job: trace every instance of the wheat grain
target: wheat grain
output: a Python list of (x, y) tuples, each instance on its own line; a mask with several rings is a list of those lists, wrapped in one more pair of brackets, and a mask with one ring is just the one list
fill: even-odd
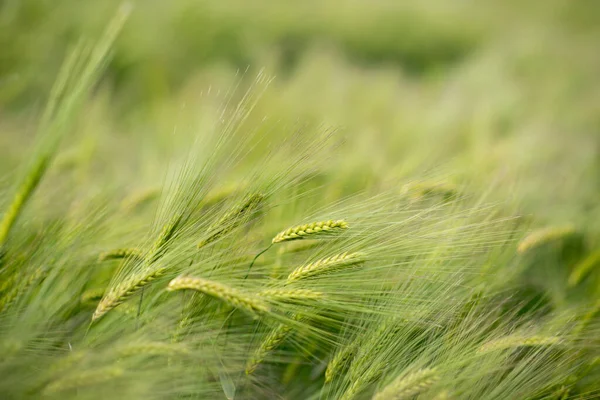
[(321, 259), (297, 268), (288, 275), (287, 282), (290, 283), (302, 279), (330, 273), (341, 269), (359, 264), (364, 262), (366, 258), (364, 253), (350, 253), (347, 252)]
[(244, 293), (236, 289), (230, 287), (223, 284), (196, 277), (181, 276), (171, 280), (168, 286), (168, 291), (173, 291), (185, 289), (195, 290), (216, 298), (235, 307), (246, 311), (255, 316), (259, 313), (269, 311), (269, 308), (261, 299), (256, 296)]
[(349, 228), (348, 223), (344, 220), (329, 220), (327, 221), (320, 221), (293, 227), (281, 232), (272, 239), (272, 243), (278, 243), (291, 240), (304, 239), (308, 237), (313, 237), (316, 235), (326, 233), (330, 233)]
[(440, 379), (435, 368), (425, 368), (410, 374), (399, 377), (373, 396), (373, 400), (399, 400), (410, 399), (428, 389)]

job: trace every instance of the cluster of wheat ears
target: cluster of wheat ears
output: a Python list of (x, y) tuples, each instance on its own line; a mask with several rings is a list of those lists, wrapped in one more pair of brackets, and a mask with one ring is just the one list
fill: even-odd
[[(142, 188), (118, 202), (110, 195), (76, 202), (56, 216), (38, 210), (48, 204), (34, 201), (52, 190), (42, 185), (62, 137), (67, 134), (104, 65), (110, 47), (127, 14), (122, 9), (97, 45), (80, 44), (66, 61), (40, 124), (40, 145), (14, 194), (6, 197), (6, 210), (0, 223), (0, 398), (81, 398), (318, 399), (589, 399), (598, 397), (598, 302), (559, 309), (538, 294), (519, 289), (525, 268), (554, 256), (578, 233), (574, 227), (546, 228), (517, 241), (528, 226), (520, 219), (447, 183), (418, 182), (377, 194), (351, 196), (314, 211), (323, 187), (310, 180), (320, 172), (331, 134), (303, 141), (301, 135), (292, 135), (293, 151), (282, 146), (272, 150), (252, 169), (236, 170), (248, 155), (244, 150), (261, 135), (237, 131), (252, 110), (253, 97), (247, 94), (217, 127), (217, 133), (200, 142), (161, 190)], [(581, 291), (600, 260), (597, 252), (580, 257), (568, 276), (568, 286)], [(233, 176), (236, 185), (221, 184)], [(202, 157), (194, 150), (210, 148)]]

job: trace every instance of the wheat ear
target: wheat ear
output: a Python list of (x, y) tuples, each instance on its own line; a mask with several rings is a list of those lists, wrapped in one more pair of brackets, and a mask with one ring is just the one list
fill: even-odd
[(410, 399), (428, 389), (440, 379), (435, 368), (425, 368), (410, 374), (399, 377), (373, 396), (373, 400), (399, 400)]
[(252, 374), (256, 369), (273, 350), (286, 340), (292, 330), (291, 326), (283, 324), (280, 324), (270, 332), (267, 336), (261, 343), (259, 347), (248, 361), (245, 372), (248, 375)]
[(49, 384), (44, 390), (44, 394), (52, 394), (87, 386), (97, 385), (118, 377), (123, 374), (123, 369), (116, 367), (108, 367), (106, 368), (88, 371), (68, 375)]
[(244, 222), (244, 218), (256, 211), (264, 201), (264, 196), (258, 193), (249, 196), (244, 200), (240, 206), (236, 207), (228, 212), (214, 224), (208, 228), (209, 236), (198, 243), (197, 247), (200, 248), (205, 246), (211, 243), (230, 232), (239, 226)]
[(255, 316), (262, 312), (268, 312), (269, 308), (263, 300), (253, 295), (245, 293), (223, 284), (201, 278), (196, 277), (180, 276), (170, 281), (167, 290), (172, 291), (187, 289), (195, 290), (216, 298), (236, 308), (242, 309)]
[(100, 301), (104, 295), (106, 289), (102, 288), (92, 288), (94, 289), (89, 289), (84, 292), (80, 297), (80, 302), (84, 304), (93, 303)]
[(144, 273), (137, 274), (121, 282), (115, 287), (111, 288), (100, 302), (92, 317), (92, 321), (96, 320), (104, 315), (109, 311), (122, 303), (138, 291), (166, 273), (167, 268), (161, 267), (156, 269), (152, 267), (152, 264), (161, 258), (164, 253), (169, 242), (183, 222), (183, 214), (178, 214), (169, 221), (163, 228), (158, 238), (154, 244), (150, 252), (142, 264)]
[(44, 268), (37, 268), (34, 272), (26, 276), (22, 280), (18, 280), (17, 285), (13, 286), (11, 290), (2, 295), (0, 299), (0, 312), (8, 308), (18, 299), (19, 295), (26, 291), (35, 281), (43, 277), (45, 272)]
[(516, 335), (514, 336), (508, 336), (490, 341), (482, 345), (478, 350), (479, 353), (486, 353), (498, 350), (502, 350), (521, 347), (527, 347), (548, 346), (560, 344), (563, 340), (561, 338), (554, 336), (533, 336), (525, 337)]
[(120, 248), (101, 253), (99, 257), (99, 261), (104, 261), (109, 260), (131, 258), (139, 260), (144, 259), (141, 253), (138, 249), (132, 248)]
[(277, 301), (283, 301), (290, 300), (288, 301), (299, 300), (314, 300), (323, 298), (324, 294), (321, 292), (315, 291), (308, 289), (269, 289), (261, 291), (256, 294), (268, 300)]
[(161, 193), (160, 189), (155, 187), (151, 187), (137, 191), (131, 194), (124, 199), (121, 203), (121, 209), (129, 211), (139, 207), (145, 204), (158, 197)]
[(309, 238), (311, 238), (319, 234), (326, 233), (330, 233), (346, 229), (349, 227), (347, 222), (344, 220), (329, 220), (327, 221), (321, 221), (292, 227), (279, 233), (272, 239), (272, 243), (278, 243), (286, 241)]
[(122, 347), (118, 351), (119, 355), (128, 357), (138, 355), (154, 356), (155, 355), (186, 355), (190, 353), (188, 348), (180, 344), (157, 342), (146, 342), (142, 343), (133, 344)]
[(531, 233), (522, 240), (518, 245), (517, 249), (518, 253), (523, 254), (546, 243), (548, 243), (571, 235), (575, 233), (574, 227), (570, 226), (560, 226), (558, 227), (550, 227), (537, 230)]
[(364, 253), (350, 253), (347, 252), (321, 259), (297, 268), (288, 275), (287, 282), (290, 283), (302, 279), (330, 273), (342, 269), (359, 264), (364, 262), (366, 258)]
[(113, 288), (109, 290), (99, 303), (93, 315), (92, 320), (94, 321), (102, 317), (109, 311), (121, 304), (135, 294), (139, 290), (165, 274), (167, 268), (160, 268), (149, 273), (141, 275), (139, 274), (127, 279)]
[(328, 383), (332, 381), (336, 375), (338, 375), (347, 365), (354, 356), (356, 352), (358, 346), (356, 341), (348, 345), (343, 348), (337, 352), (328, 364), (325, 373), (325, 382)]
[(580, 283), (583, 279), (591, 270), (600, 265), (600, 249), (593, 252), (575, 266), (569, 277), (568, 282), (569, 286), (573, 287)]

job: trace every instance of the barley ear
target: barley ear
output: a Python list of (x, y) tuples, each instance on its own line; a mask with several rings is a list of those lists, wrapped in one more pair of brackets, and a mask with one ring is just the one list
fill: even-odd
[(170, 281), (167, 290), (174, 291), (188, 289), (198, 291), (222, 301), (232, 306), (243, 310), (256, 317), (263, 313), (268, 312), (269, 308), (263, 300), (257, 296), (250, 294), (244, 293), (238, 290), (223, 284), (201, 278), (195, 277), (180, 276)]
[(132, 296), (139, 290), (148, 285), (165, 274), (167, 268), (160, 268), (141, 275), (139, 274), (132, 276), (108, 291), (99, 303), (92, 317), (92, 321), (96, 321), (108, 312), (124, 302)]
[(271, 331), (261, 343), (259, 347), (248, 361), (245, 372), (248, 375), (252, 374), (256, 369), (274, 349), (284, 342), (293, 329), (288, 325), (281, 324)]
[(279, 233), (272, 239), (272, 243), (278, 243), (286, 241), (313, 238), (319, 234), (334, 233), (347, 229), (349, 226), (345, 220), (330, 220), (326, 221), (321, 221), (292, 227)]
[(367, 259), (364, 253), (347, 253), (338, 254), (330, 257), (324, 258), (297, 268), (288, 275), (287, 283), (290, 283), (299, 280), (320, 275), (324, 275), (363, 263)]
[(410, 399), (419, 394), (427, 390), (439, 380), (439, 376), (435, 368), (425, 368), (410, 374), (401, 376), (392, 382), (382, 390), (373, 396), (373, 400), (399, 400)]

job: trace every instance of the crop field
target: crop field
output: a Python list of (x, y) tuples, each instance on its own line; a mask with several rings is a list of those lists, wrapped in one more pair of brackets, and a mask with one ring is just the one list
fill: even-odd
[(451, 400), (587, 400), (600, 399), (600, 3), (591, 0), (501, 1), (284, 0), (137, 0), (0, 0), (0, 399)]

